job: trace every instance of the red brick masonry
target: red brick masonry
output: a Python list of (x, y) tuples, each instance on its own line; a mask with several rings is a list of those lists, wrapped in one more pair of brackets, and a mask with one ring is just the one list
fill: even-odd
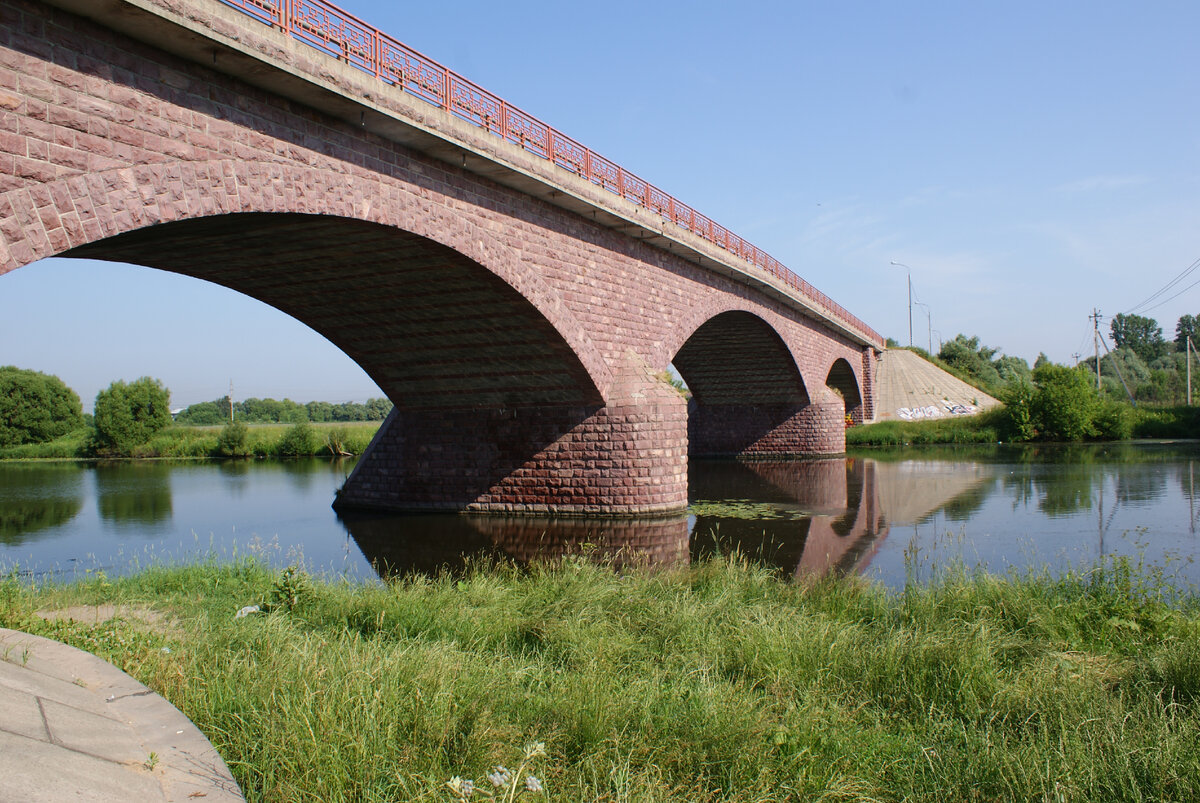
[[(724, 454), (838, 453), (844, 449), (844, 417), (870, 419), (875, 352), (736, 279), (478, 175), (34, 0), (0, 0), (0, 274), (57, 254), (130, 262), (213, 280), (286, 311), (335, 342), (376, 380), (397, 408), (342, 493), (343, 505), (574, 513), (670, 511), (686, 505), (689, 431), (694, 451)], [(694, 394), (691, 409), (663, 378), (673, 360)], [(210, 12), (214, 28), (224, 23), (221, 4), (187, 0), (196, 17)], [(263, 25), (264, 48), (274, 33)]]

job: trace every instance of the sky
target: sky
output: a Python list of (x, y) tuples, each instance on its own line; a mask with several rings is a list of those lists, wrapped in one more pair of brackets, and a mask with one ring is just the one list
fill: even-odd
[[(912, 341), (925, 347), (964, 333), (1032, 363), (1040, 352), (1066, 365), (1092, 352), (1090, 315), (1136, 312), (1156, 318), (1170, 340), (1180, 314), (1200, 314), (1200, 270), (1148, 305), (1142, 303), (1200, 260), (1200, 5), (1188, 2), (872, 2), (868, 0), (757, 2), (611, 0), (605, 3), (478, 2), (398, 3), (391, 0), (341, 0), (339, 5), (636, 173), (770, 253), (885, 336), (909, 343), (908, 274), (915, 294)], [(50, 258), (0, 277), (0, 362), (57, 374), (80, 393), (86, 407), (109, 381), (155, 375), (171, 389), (175, 407), (222, 396), (234, 385), (234, 395), (348, 402), (382, 394), (368, 377), (328, 342), (291, 318), (229, 290), (146, 268)]]

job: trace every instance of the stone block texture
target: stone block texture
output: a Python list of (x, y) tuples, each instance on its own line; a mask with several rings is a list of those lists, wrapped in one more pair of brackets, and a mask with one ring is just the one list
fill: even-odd
[[(458, 167), (34, 0), (0, 0), (0, 275), (53, 255), (136, 263), (210, 280), (267, 302), (315, 328), (363, 366), (398, 408), (346, 489), (344, 503), (367, 506), (542, 512), (659, 512), (685, 506), (689, 431), (695, 450), (715, 454), (833, 453), (844, 449), (844, 418), (870, 419), (874, 353), (747, 284)], [(666, 384), (663, 373), (673, 361), (693, 391), (692, 409)], [(190, 3), (188, 12), (201, 24), (210, 5), (218, 27), (220, 3)], [(248, 22), (242, 38), (276, 36), (269, 28)]]

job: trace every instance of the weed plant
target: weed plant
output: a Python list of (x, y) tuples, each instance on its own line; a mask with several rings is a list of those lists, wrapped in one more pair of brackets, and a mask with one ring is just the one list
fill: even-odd
[[(70, 642), (113, 661), (164, 695), (195, 721), (224, 756), (250, 801), (422, 801), (478, 799), (483, 778), (528, 760), (527, 744), (544, 744), (537, 771), (539, 796), (558, 801), (944, 801), (999, 800), (1111, 801), (1200, 800), (1200, 608), (1194, 595), (1171, 595), (1154, 573), (1120, 560), (1062, 577), (1034, 574), (1002, 578), (956, 570), (893, 594), (853, 578), (788, 582), (734, 557), (667, 571), (621, 570), (576, 559), (524, 568), (479, 563), (463, 574), (362, 586), (269, 570), (257, 562), (149, 569), (114, 582), (98, 577), (78, 585), (31, 588), (12, 578), (0, 584), (0, 623)], [(134, 618), (103, 623), (45, 622), (33, 611), (101, 601), (160, 611), (170, 623), (155, 629)], [(249, 603), (267, 612), (234, 618)]]

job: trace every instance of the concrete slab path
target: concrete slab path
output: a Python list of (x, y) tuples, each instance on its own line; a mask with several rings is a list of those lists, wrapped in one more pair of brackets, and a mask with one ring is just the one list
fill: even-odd
[(998, 400), (941, 369), (915, 353), (902, 349), (889, 349), (881, 355), (876, 382), (877, 393), (876, 420), (915, 420), (973, 414), (999, 404)]
[(0, 803), (32, 803), (70, 801), (120, 802), (197, 801), (228, 803), (245, 800), (220, 756), (193, 723), (163, 698), (101, 658), (58, 642), (0, 627)]

